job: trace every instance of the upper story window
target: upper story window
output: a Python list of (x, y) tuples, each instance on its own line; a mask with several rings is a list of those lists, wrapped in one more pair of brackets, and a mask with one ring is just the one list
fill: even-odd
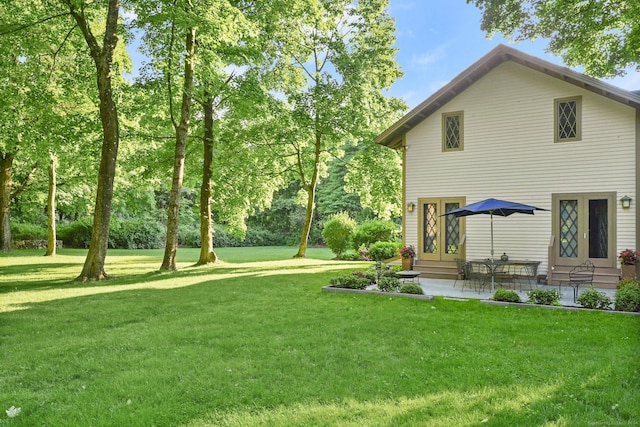
[(555, 128), (555, 142), (560, 142), (577, 141), (581, 140), (581, 102), (582, 98), (579, 95), (578, 97), (564, 98), (555, 100), (555, 112), (554, 116)]
[(442, 151), (463, 151), (463, 131), (464, 127), (463, 112), (459, 111), (460, 112), (442, 113)]

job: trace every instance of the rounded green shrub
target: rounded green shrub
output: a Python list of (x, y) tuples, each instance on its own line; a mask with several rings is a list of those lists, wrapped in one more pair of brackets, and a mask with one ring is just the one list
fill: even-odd
[(342, 255), (351, 245), (352, 235), (356, 228), (357, 224), (346, 212), (342, 212), (332, 215), (331, 217), (325, 224), (322, 232), (322, 236), (326, 244), (332, 251), (339, 260)]
[(537, 289), (527, 292), (528, 298), (528, 303), (534, 304), (547, 305), (560, 305), (559, 301), (560, 297), (559, 291), (554, 289)]
[(399, 292), (402, 293), (424, 295), (424, 291), (421, 286), (418, 285), (414, 283), (407, 283), (402, 285)]
[(369, 279), (362, 277), (358, 277), (354, 275), (346, 275), (333, 278), (330, 281), (330, 285), (334, 287), (340, 288), (357, 289), (365, 289), (370, 283)]
[(371, 244), (368, 250), (368, 255), (370, 259), (377, 261), (381, 261), (395, 257), (397, 255), (397, 251), (401, 244), (401, 242), (393, 242), (379, 241)]
[(608, 310), (612, 302), (611, 298), (604, 292), (598, 291), (592, 287), (582, 292), (577, 299), (577, 302), (583, 306), (590, 309), (597, 309)]
[(385, 292), (396, 292), (400, 287), (401, 283), (398, 278), (394, 277), (384, 276), (386, 277), (381, 277), (378, 281), (378, 290)]
[(352, 238), (352, 248), (357, 251), (362, 246), (368, 247), (375, 242), (392, 242), (396, 240), (399, 232), (399, 227), (391, 221), (375, 220), (369, 220), (357, 227), (354, 232)]
[(618, 311), (640, 312), (640, 282), (628, 279), (620, 282), (619, 288), (616, 292), (615, 299), (615, 310)]
[(521, 302), (521, 298), (515, 291), (502, 288), (498, 288), (495, 292), (493, 298), (495, 301), (512, 302), (517, 302), (517, 303)]

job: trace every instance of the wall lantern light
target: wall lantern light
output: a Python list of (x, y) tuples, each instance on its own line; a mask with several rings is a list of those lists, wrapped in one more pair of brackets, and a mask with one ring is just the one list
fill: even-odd
[(620, 199), (620, 200), (622, 207), (622, 208), (627, 209), (631, 207), (632, 198), (627, 195), (626, 195)]
[(409, 212), (413, 212), (413, 211), (415, 207), (416, 206), (414, 202), (409, 202), (407, 205), (407, 211)]

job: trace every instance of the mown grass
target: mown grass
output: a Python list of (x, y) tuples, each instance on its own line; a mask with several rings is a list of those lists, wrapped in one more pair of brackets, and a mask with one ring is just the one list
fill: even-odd
[[(40, 257), (40, 252), (23, 251), (0, 255), (0, 425), (184, 426), (313, 426), (634, 425), (640, 413), (640, 317), (598, 312), (488, 306), (475, 301), (464, 302), (439, 299), (428, 301), (381, 296), (321, 293), (330, 278), (363, 264), (330, 261), (331, 252), (314, 249), (306, 260), (291, 259), (293, 248), (231, 248), (218, 251), (224, 262), (212, 267), (190, 267), (196, 251), (180, 250), (178, 273), (158, 273), (162, 251), (110, 251), (106, 270), (116, 278), (100, 284), (82, 284), (71, 281), (80, 271), (85, 252), (64, 250), (54, 259)], [(14, 405), (23, 411), (12, 419), (3, 411)]]

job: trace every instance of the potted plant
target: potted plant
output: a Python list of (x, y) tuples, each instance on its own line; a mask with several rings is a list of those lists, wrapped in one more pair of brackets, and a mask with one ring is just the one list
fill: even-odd
[(640, 257), (640, 253), (630, 249), (625, 249), (620, 253), (618, 258), (620, 262), (621, 266), (621, 273), (622, 279), (636, 279), (636, 265)]
[(408, 246), (404, 246), (399, 249), (399, 253), (402, 258), (402, 270), (413, 270), (413, 260), (416, 254), (414, 245), (410, 245)]

